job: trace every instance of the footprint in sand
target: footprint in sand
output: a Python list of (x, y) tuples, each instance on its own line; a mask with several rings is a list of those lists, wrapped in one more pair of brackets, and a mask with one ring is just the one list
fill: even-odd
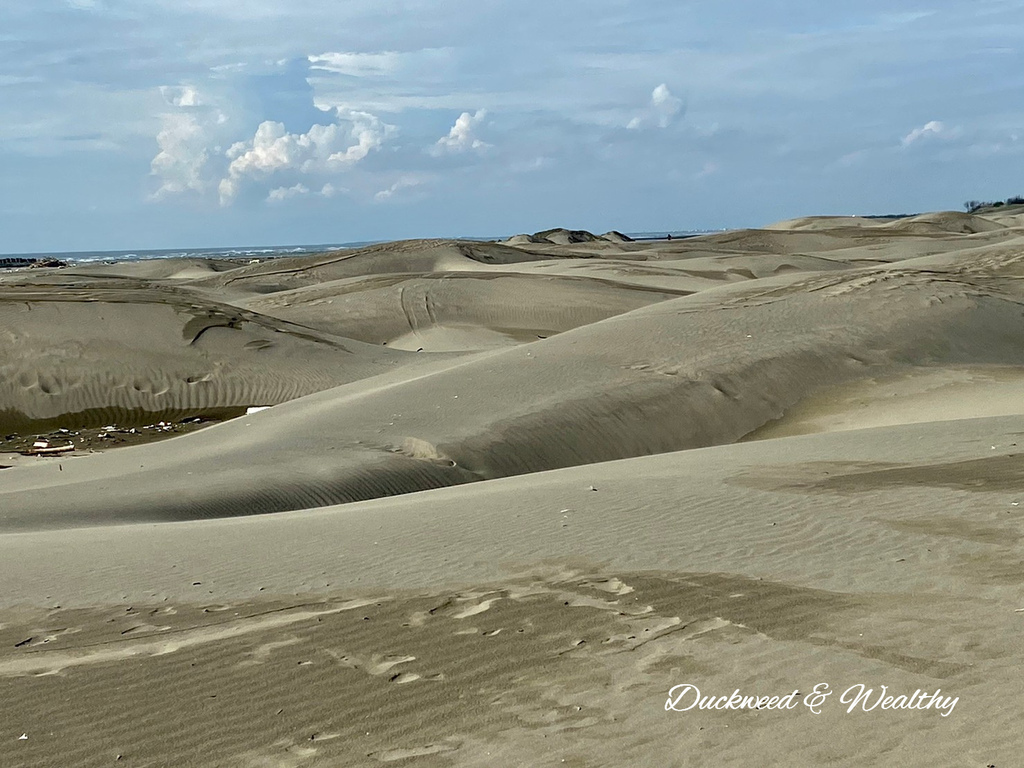
[(452, 618), (457, 619), (462, 619), (477, 615), (486, 611), (495, 603), (502, 599), (502, 597), (494, 597), (486, 600), (462, 610), (457, 613), (453, 614)]
[(124, 630), (120, 634), (123, 636), (135, 635), (141, 633), (154, 634), (171, 630), (172, 626), (157, 626), (149, 624), (142, 624), (138, 625), (134, 625)]
[(84, 648), (59, 648), (49, 651), (0, 659), (0, 677), (56, 674), (67, 668), (132, 658), (159, 656), (261, 631), (280, 628), (339, 613), (379, 602), (379, 600), (353, 600), (342, 604), (312, 609), (302, 608), (281, 611), (229, 621), (212, 626), (197, 627), (135, 639), (126, 636), (122, 641)]
[(291, 637), (283, 640), (267, 642), (261, 645), (251, 652), (246, 654), (247, 658), (237, 664), (240, 667), (251, 666), (266, 663), (275, 650), (297, 644), (303, 641), (297, 637)]
[(605, 580), (595, 581), (586, 581), (579, 584), (580, 588), (589, 588), (621, 596), (634, 592), (634, 588), (626, 584), (617, 578), (613, 577)]
[(415, 656), (380, 655), (374, 654), (366, 658), (327, 649), (328, 654), (332, 656), (338, 663), (347, 668), (362, 670), (373, 676), (379, 676), (387, 673), (396, 666), (417, 660)]
[(421, 676), (415, 673), (406, 673), (400, 672), (389, 679), (389, 682), (397, 684), (403, 684), (413, 682), (422, 678)]
[(82, 629), (75, 627), (70, 628), (48, 629), (37, 630), (27, 638), (15, 644), (15, 648), (24, 648), (47, 644), (51, 643), (64, 636), (79, 633)]

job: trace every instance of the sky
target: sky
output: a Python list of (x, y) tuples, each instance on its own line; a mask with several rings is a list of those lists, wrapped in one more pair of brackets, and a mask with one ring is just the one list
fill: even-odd
[(825, 3), (818, 0), (248, 0), (13, 0), (0, 4), (0, 253), (352, 242), (410, 237), (503, 236), (558, 226), (627, 232), (746, 227), (811, 214), (875, 214), (961, 208), (967, 199), (997, 199), (1024, 192), (1024, 0)]

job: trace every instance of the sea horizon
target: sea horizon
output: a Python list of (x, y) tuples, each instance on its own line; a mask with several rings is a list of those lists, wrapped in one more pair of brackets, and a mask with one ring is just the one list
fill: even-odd
[[(126, 249), (67, 251), (0, 252), (0, 258), (33, 260), (50, 259), (76, 263), (135, 261), (152, 259), (187, 258), (236, 259), (240, 258), (263, 259), (319, 253), (327, 251), (359, 248), (389, 242), (395, 242), (409, 238), (307, 244), (213, 246), (189, 248), (148, 249), (144, 248)], [(706, 234), (719, 230), (659, 230), (646, 232), (623, 232), (627, 237), (640, 240), (653, 240)], [(487, 242), (506, 240), (510, 235), (490, 237), (461, 236), (449, 238), (423, 238), (428, 239), (445, 239)]]

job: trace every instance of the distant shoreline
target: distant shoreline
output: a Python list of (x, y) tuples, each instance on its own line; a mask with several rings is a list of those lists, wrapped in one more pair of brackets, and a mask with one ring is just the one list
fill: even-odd
[[(187, 248), (60, 252), (52, 251), (0, 254), (0, 268), (27, 267), (41, 260), (52, 259), (79, 264), (90, 263), (138, 261), (152, 259), (185, 258), (214, 259), (265, 259), (298, 256), (337, 250), (353, 249), (401, 240), (358, 241), (339, 243), (270, 246), (247, 246)], [(648, 241), (691, 237), (712, 233), (720, 230), (679, 230), (675, 231), (625, 233), (633, 240)], [(499, 242), (507, 237), (463, 237), (426, 239), (446, 239), (485, 242)]]

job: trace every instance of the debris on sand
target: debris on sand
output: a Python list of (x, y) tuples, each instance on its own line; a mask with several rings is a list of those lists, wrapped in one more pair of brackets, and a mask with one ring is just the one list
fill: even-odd
[(90, 451), (122, 446), (140, 444), (194, 431), (221, 420), (198, 416), (176, 421), (162, 421), (137, 427), (129, 427), (111, 424), (100, 427), (82, 427), (74, 429), (63, 427), (32, 435), (23, 435), (18, 433), (0, 434), (0, 453), (18, 453), (22, 455), (42, 457), (53, 455), (61, 455), (73, 451)]

